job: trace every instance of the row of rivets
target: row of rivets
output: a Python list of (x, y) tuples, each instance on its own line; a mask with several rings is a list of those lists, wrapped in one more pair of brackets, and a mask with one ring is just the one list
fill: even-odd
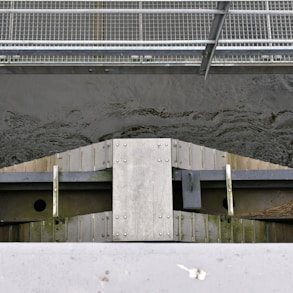
[[(116, 143), (116, 147), (119, 147), (121, 145), (118, 143)], [(127, 143), (123, 143), (123, 146), (126, 147), (127, 145)], [(161, 147), (161, 143), (158, 143), (157, 146), (160, 147)], [(165, 143), (165, 146), (168, 147), (168, 143)], [(110, 145), (106, 145), (109, 147), (110, 147)], [(175, 147), (177, 146), (175, 145), (174, 145)], [(104, 149), (104, 146), (103, 147)], [(181, 149), (181, 146), (180, 147)]]
[[(161, 143), (158, 143), (158, 147), (161, 147)], [(166, 142), (165, 146), (168, 147), (168, 144)]]
[[(118, 232), (114, 235), (116, 236), (119, 236), (120, 234)], [(126, 238), (127, 234), (128, 233), (123, 233), (123, 237), (124, 235)]]
[[(159, 162), (160, 162), (164, 161), (161, 159), (156, 160)], [(125, 163), (128, 161), (125, 159), (122, 161)], [(169, 162), (169, 159), (165, 159), (165, 162)], [(116, 162), (119, 163), (120, 162), (117, 158)], [(107, 162), (110, 163), (110, 161)], [(102, 163), (105, 164), (105, 162)]]
[[(120, 235), (118, 232), (114, 235), (118, 237)], [(161, 232), (159, 232), (159, 236), (163, 236), (163, 233)], [(127, 235), (127, 233), (123, 233), (123, 236), (126, 237)], [(168, 231), (167, 235), (170, 236), (170, 234)], [(104, 237), (104, 235), (101, 236)]]
[[(158, 216), (160, 219), (164, 217), (161, 215)], [(170, 218), (169, 214), (166, 218), (169, 219), (170, 219)]]
[[(162, 236), (164, 234), (161, 232), (160, 231), (159, 236)], [(170, 233), (168, 231), (167, 235), (170, 236)]]
[[(122, 217), (125, 219), (127, 219), (127, 216), (125, 215)], [(119, 218), (118, 214), (117, 216), (115, 216), (116, 219), (120, 219)]]

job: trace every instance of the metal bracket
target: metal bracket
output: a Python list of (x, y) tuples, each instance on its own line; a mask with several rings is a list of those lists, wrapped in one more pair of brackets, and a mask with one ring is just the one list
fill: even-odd
[(228, 214), (230, 216), (234, 216), (233, 196), (232, 187), (232, 180), (231, 171), (231, 167), (228, 163), (226, 166), (226, 180), (227, 196)]
[(59, 219), (59, 174), (58, 165), (54, 165), (53, 168), (53, 218)]
[(198, 171), (187, 171), (183, 170), (182, 173), (182, 188), (183, 204), (183, 208), (186, 209), (197, 209), (201, 208), (201, 191), (200, 176), (200, 172)]

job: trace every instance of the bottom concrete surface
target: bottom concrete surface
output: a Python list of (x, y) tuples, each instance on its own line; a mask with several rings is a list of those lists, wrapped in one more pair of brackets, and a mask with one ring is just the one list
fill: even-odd
[[(1, 292), (108, 292), (199, 292), (292, 292), (293, 284), (292, 274), (293, 270), (293, 244), (201, 244), (159, 243), (60, 243), (53, 244), (45, 243), (1, 243), (0, 248), (0, 284)], [(187, 271), (194, 268), (204, 270), (207, 274), (203, 280), (191, 278), (195, 275)]]

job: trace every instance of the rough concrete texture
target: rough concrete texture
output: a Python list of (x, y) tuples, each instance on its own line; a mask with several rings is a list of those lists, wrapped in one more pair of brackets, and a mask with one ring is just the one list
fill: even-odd
[[(228, 293), (241, 292), (257, 293), (262, 292), (274, 292), (291, 293), (293, 284), (292, 275), (293, 264), (292, 259), (293, 245), (284, 244), (184, 244), (159, 243), (93, 244), (89, 243), (61, 244), (38, 244), (34, 243), (20, 244), (4, 244), (0, 244), (0, 280), (2, 292), (34, 292), (109, 293), (172, 293), (183, 292), (187, 293), (202, 292), (224, 292)], [(201, 271), (201, 278), (193, 278), (197, 276), (185, 270)]]
[(293, 167), (293, 75), (210, 75), (205, 82), (203, 76), (193, 75), (0, 75), (0, 167), (22, 162), (107, 139), (115, 137), (170, 137), (238, 154)]

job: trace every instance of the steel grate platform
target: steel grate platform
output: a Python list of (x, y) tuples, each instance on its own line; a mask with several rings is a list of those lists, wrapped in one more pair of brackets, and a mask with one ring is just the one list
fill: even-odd
[(37, 65), (137, 65), (172, 65), (188, 65), (200, 67), (200, 73), (208, 74), (210, 67), (238, 65), (245, 66), (293, 66), (293, 1), (148, 1), (116, 1), (110, 0), (64, 1), (9, 0), (11, 1), (0, 1), (0, 66)]

